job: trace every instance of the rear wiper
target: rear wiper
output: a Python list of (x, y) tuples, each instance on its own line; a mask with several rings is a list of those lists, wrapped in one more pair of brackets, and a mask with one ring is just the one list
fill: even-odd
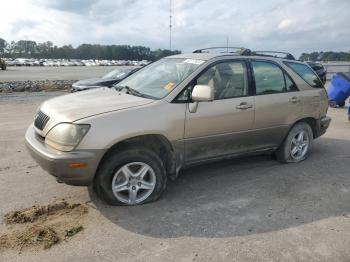
[(137, 96), (144, 97), (144, 94), (143, 94), (136, 90), (131, 88), (128, 86), (117, 86), (119, 85), (115, 86), (115, 90), (120, 91), (125, 90), (127, 94), (131, 94)]

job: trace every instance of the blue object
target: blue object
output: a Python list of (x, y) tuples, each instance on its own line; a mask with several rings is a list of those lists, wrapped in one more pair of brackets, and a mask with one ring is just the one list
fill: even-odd
[(350, 74), (348, 73), (336, 73), (332, 78), (330, 85), (327, 91), (329, 100), (331, 106), (339, 106), (341, 107), (345, 105), (346, 98), (347, 99), (350, 95)]

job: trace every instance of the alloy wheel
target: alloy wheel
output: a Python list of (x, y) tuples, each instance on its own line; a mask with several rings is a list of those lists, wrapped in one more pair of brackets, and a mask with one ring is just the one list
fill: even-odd
[(156, 176), (154, 171), (148, 164), (141, 162), (132, 162), (124, 165), (117, 170), (113, 177), (112, 182), (112, 191), (114, 195), (117, 199), (123, 203), (130, 205), (134, 205), (142, 202), (148, 198), (152, 193), (155, 187), (156, 183)]
[(308, 151), (309, 145), (309, 137), (307, 133), (303, 130), (301, 130), (294, 136), (291, 142), (290, 149), (290, 153), (293, 159), (297, 160), (301, 160), (304, 158)]

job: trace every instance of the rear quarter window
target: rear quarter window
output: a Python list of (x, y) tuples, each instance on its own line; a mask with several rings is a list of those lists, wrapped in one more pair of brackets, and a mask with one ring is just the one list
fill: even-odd
[(292, 62), (283, 62), (289, 67), (296, 73), (305, 81), (311, 86), (315, 88), (323, 88), (323, 85), (320, 79), (319, 78), (310, 67), (304, 64)]

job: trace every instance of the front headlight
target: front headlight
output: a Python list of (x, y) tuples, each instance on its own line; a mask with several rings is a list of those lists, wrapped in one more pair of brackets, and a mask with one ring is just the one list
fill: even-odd
[(71, 151), (77, 146), (88, 131), (91, 125), (81, 124), (62, 123), (53, 127), (48, 133), (45, 138), (45, 143), (50, 146), (58, 150), (63, 151)]

